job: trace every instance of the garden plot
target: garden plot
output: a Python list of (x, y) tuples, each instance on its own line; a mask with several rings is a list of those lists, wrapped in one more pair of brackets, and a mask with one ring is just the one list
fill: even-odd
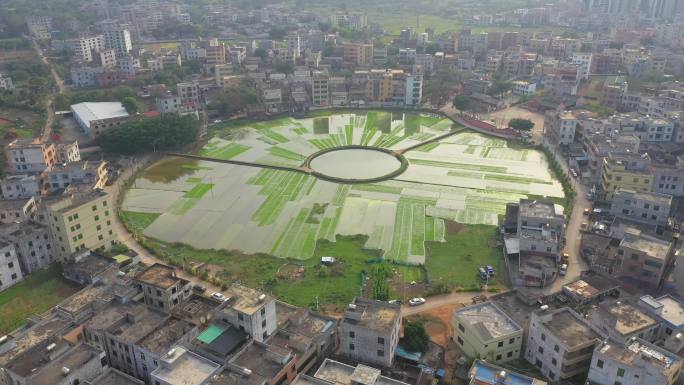
[[(421, 264), (426, 262), (425, 241), (445, 242), (445, 222), (495, 225), (508, 202), (514, 202), (531, 194), (562, 197), (562, 188), (549, 172), (545, 158), (540, 152), (510, 148), (506, 141), (457, 128), (459, 133), (404, 153), (409, 162), (408, 170), (394, 179), (373, 183), (346, 185), (327, 182), (302, 173), (213, 162), (173, 158), (155, 164), (139, 177), (125, 196), (123, 210), (134, 212), (158, 214), (144, 230), (145, 235), (167, 242), (181, 242), (199, 249), (239, 250), (246, 253), (265, 253), (284, 258), (307, 259), (313, 257), (317, 240), (324, 239), (334, 242), (337, 235), (366, 235), (365, 248), (381, 250), (385, 258)], [(252, 123), (220, 133), (223, 137), (213, 137), (198, 154), (222, 160), (234, 160), (258, 164), (298, 166), (308, 157), (320, 150), (351, 145), (366, 145), (399, 150), (424, 142), (455, 128), (451, 120), (427, 114), (376, 111), (347, 113), (303, 119), (285, 118), (267, 122)]]

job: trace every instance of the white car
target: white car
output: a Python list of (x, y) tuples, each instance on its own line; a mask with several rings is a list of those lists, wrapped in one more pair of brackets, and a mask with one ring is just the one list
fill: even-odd
[(224, 301), (225, 300), (225, 296), (221, 293), (219, 292), (215, 292), (211, 294), (211, 297), (215, 299), (220, 301)]
[(425, 299), (420, 297), (416, 297), (409, 300), (409, 305), (412, 306), (416, 306), (424, 304), (426, 301)]
[(568, 268), (567, 264), (561, 264), (561, 265), (559, 269), (559, 275), (561, 276), (565, 276), (567, 273), (567, 268)]

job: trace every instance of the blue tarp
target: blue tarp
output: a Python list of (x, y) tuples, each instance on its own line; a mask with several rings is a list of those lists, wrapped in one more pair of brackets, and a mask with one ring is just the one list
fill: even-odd
[(398, 345), (395, 351), (395, 356), (400, 357), (404, 359), (418, 363), (422, 355), (421, 353), (417, 352), (410, 352), (406, 351), (403, 347), (399, 346)]

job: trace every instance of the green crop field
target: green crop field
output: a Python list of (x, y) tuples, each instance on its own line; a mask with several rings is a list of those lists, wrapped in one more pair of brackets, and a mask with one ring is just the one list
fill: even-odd
[[(225, 281), (236, 280), (271, 291), (281, 298), (310, 306), (316, 295), (335, 304), (342, 304), (358, 293), (361, 271), (368, 268), (367, 260), (379, 257), (401, 264), (426, 266), (430, 280), (439, 279), (452, 287), (472, 288), (477, 284), (473, 266), (497, 263), (498, 257), (491, 251), (495, 228), (508, 203), (523, 198), (545, 196), (557, 202), (563, 202), (563, 189), (549, 168), (543, 153), (510, 145), (506, 141), (469, 131), (440, 115), (370, 110), (355, 112), (322, 111), (309, 118), (283, 118), (271, 121), (225, 122), (209, 129), (213, 138), (198, 152), (208, 158), (237, 160), (240, 164), (182, 159), (163, 160), (144, 171), (125, 195), (121, 215), (130, 230), (139, 234), (166, 258), (174, 261), (184, 258), (217, 264), (225, 268)], [(338, 148), (349, 145), (382, 147), (403, 153), (408, 166), (397, 177), (366, 183), (338, 184), (301, 172), (276, 170), (264, 166), (279, 165), (299, 167), (305, 159), (324, 149)], [(284, 283), (276, 274), (279, 266), (288, 261), (306, 266), (308, 270), (295, 282)], [(375, 160), (351, 166), (352, 174), (372, 171), (387, 166)], [(343, 258), (337, 269), (320, 267), (317, 258), (326, 254)], [(334, 158), (336, 163), (327, 172), (348, 171), (345, 158)], [(423, 272), (406, 268), (404, 279), (419, 277)], [(435, 142), (424, 142), (446, 133), (451, 133)], [(352, 255), (345, 255), (343, 250), (354, 250)], [(305, 292), (301, 299), (292, 299)], [(316, 277), (328, 283), (316, 282)]]

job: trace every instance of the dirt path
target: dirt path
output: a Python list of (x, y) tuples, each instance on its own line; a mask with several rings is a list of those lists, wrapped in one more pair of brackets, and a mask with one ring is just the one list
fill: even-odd
[[(52, 127), (54, 123), (55, 117), (54, 105), (53, 101), (56, 93), (52, 92), (45, 101), (45, 105), (47, 116), (44, 128), (41, 137), (41, 141), (46, 142), (50, 140), (52, 132)], [(44, 54), (42, 48), (33, 40), (33, 46), (41, 61), (50, 68), (51, 74), (57, 87), (57, 94), (60, 94), (64, 92), (66, 88), (63, 80)]]
[[(139, 170), (148, 166), (154, 161), (158, 159), (158, 156), (146, 155), (140, 158), (133, 158), (129, 161), (124, 170), (116, 181), (111, 186), (107, 186), (105, 189), (112, 197), (112, 202), (118, 204), (120, 194), (124, 192), (126, 181), (135, 176)], [(141, 261), (148, 265), (156, 263), (167, 263), (150, 252), (149, 252), (139, 244), (135, 236), (128, 232), (121, 220), (119, 215), (115, 215), (114, 219), (113, 227), (119, 241), (131, 250), (135, 251), (139, 256)], [(180, 269), (176, 269), (177, 276), (189, 281), (193, 284), (201, 284), (207, 288), (207, 293), (223, 291), (219, 287), (190, 274)]]
[(450, 306), (462, 304), (472, 304), (472, 298), (479, 295), (486, 294), (482, 292), (455, 292), (447, 294), (430, 297), (426, 299), (426, 303), (422, 305), (416, 306), (402, 305), (402, 317), (405, 317), (429, 312), (435, 309), (446, 306)]

